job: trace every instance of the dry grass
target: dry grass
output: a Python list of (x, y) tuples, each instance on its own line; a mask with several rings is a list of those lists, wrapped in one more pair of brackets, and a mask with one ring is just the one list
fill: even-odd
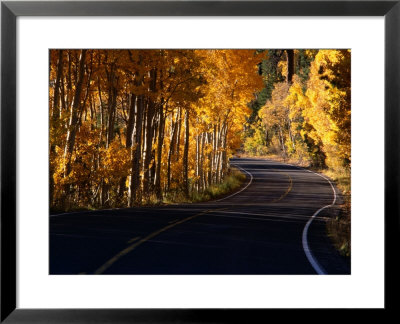
[(339, 252), (346, 257), (350, 257), (351, 253), (351, 178), (349, 170), (336, 171), (328, 170), (323, 172), (334, 181), (341, 194), (343, 200), (339, 207), (340, 207), (338, 215), (330, 219), (327, 223), (327, 229), (328, 235)]
[(148, 206), (153, 206), (174, 204), (187, 203), (191, 203), (204, 202), (217, 199), (225, 196), (230, 194), (234, 192), (242, 186), (246, 179), (246, 175), (238, 169), (232, 166), (228, 171), (228, 172), (223, 182), (219, 184), (212, 185), (202, 192), (197, 192), (194, 190), (191, 192), (189, 197), (186, 197), (182, 190), (177, 190), (169, 193), (163, 198), (162, 202), (158, 201), (155, 195), (150, 196), (149, 199), (145, 205)]
[[(142, 206), (154, 207), (158, 206), (174, 204), (187, 203), (204, 202), (217, 199), (231, 194), (241, 188), (246, 180), (246, 175), (238, 169), (232, 166), (228, 171), (227, 175), (222, 183), (213, 185), (208, 188), (203, 192), (196, 193), (194, 190), (189, 197), (185, 196), (182, 190), (178, 190), (167, 194), (162, 201), (159, 201), (156, 196), (152, 194), (143, 201)], [(98, 208), (94, 208), (90, 206), (72, 206), (66, 210), (67, 209), (51, 209), (50, 213), (54, 214), (66, 212), (74, 212), (96, 210), (107, 209), (111, 207)], [(125, 208), (124, 206), (119, 208)]]
[(328, 235), (331, 239), (336, 248), (343, 256), (350, 257), (351, 253), (351, 209), (350, 202), (347, 202), (340, 206), (339, 214), (335, 217), (330, 219), (327, 223), (327, 229)]
[(193, 193), (191, 198), (191, 202), (200, 202), (218, 199), (228, 195), (238, 190), (242, 186), (246, 179), (246, 175), (236, 168), (231, 166), (227, 175), (222, 183), (213, 185), (207, 188), (204, 192), (200, 193)]

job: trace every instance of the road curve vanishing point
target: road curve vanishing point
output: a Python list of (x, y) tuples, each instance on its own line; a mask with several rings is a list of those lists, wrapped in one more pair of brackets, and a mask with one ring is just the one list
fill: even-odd
[(325, 226), (327, 213), (339, 198), (331, 181), (323, 175), (291, 165), (263, 159), (235, 158), (230, 162), (247, 174), (248, 182), (238, 191), (219, 200), (204, 203), (123, 209), (116, 209), (62, 214), (50, 216), (50, 274), (276, 274), (350, 274), (350, 264), (335, 251), (326, 235)]

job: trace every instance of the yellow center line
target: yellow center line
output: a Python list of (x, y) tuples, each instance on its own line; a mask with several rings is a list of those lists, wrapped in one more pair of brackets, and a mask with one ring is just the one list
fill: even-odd
[(132, 243), (137, 240), (140, 239), (140, 236), (136, 237), (135, 237), (127, 241), (128, 244)]
[(293, 181), (290, 175), (284, 172), (278, 172), (284, 174), (288, 177), (289, 181), (289, 185), (286, 191), (278, 198), (271, 201), (271, 203), (274, 203), (279, 201), (283, 199), (291, 190), (293, 185)]
[(218, 209), (207, 210), (189, 217), (183, 219), (172, 224), (166, 226), (152, 233), (135, 243), (129, 246), (121, 251), (105, 263), (94, 272), (94, 274), (101, 274), (122, 257), (130, 252), (140, 245), (171, 228), (175, 226), (183, 223), (210, 212), (227, 209), (228, 208), (220, 208)]

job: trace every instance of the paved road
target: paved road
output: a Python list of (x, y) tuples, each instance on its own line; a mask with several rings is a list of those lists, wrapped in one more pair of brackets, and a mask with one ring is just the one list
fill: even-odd
[[(230, 161), (247, 172), (247, 182), (240, 192), (219, 201), (197, 204), (96, 211), (50, 216), (50, 274), (317, 274), (350, 274), (350, 264), (337, 254), (326, 235), (325, 219), (334, 213), (334, 208), (325, 208), (315, 215), (318, 210), (333, 203), (335, 196), (333, 188), (328, 180), (319, 175), (300, 168), (268, 160), (243, 158)], [(335, 203), (341, 202), (338, 194)]]

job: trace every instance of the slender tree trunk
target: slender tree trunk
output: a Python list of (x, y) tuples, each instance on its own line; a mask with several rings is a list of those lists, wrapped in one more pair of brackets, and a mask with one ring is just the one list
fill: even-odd
[(221, 164), (220, 171), (221, 169), (220, 178), (221, 180), (225, 177), (228, 166), (227, 153), (226, 151), (227, 147), (226, 148), (227, 140), (227, 126), (226, 122), (225, 122), (222, 128), (221, 143)]
[(108, 122), (107, 143), (107, 149), (112, 142), (114, 138), (114, 129), (116, 110), (116, 103), (117, 91), (113, 84), (111, 87), (109, 91), (108, 108)]
[(215, 135), (216, 136), (216, 140), (215, 159), (215, 179), (216, 183), (220, 183), (221, 181), (220, 172), (221, 170), (220, 165), (221, 161), (220, 148), (220, 142), (221, 132), (220, 125), (218, 122), (218, 124)]
[[(51, 123), (50, 125), (51, 129), (55, 130), (60, 116), (60, 90), (61, 81), (63, 77), (63, 50), (59, 50), (58, 62), (57, 67), (56, 80), (54, 90), (54, 95), (53, 108), (51, 114)], [(54, 172), (55, 172), (54, 168), (50, 162), (49, 173), (49, 196), (50, 206), (52, 206), (54, 201)], [(51, 156), (55, 156), (56, 138), (51, 138), (50, 153)]]
[(79, 70), (77, 82), (75, 88), (75, 94), (73, 102), (71, 108), (71, 114), (69, 122), (69, 128), (67, 134), (66, 144), (64, 152), (65, 167), (65, 171), (64, 176), (68, 176), (71, 171), (71, 158), (75, 143), (75, 139), (78, 126), (78, 117), (81, 107), (81, 98), (82, 88), (84, 77), (84, 71), (86, 54), (86, 50), (82, 50), (81, 53), (79, 65)]
[(161, 181), (161, 176), (162, 154), (162, 150), (164, 139), (164, 134), (165, 122), (164, 117), (163, 104), (161, 104), (159, 110), (159, 127), (158, 138), (157, 153), (157, 157), (156, 161), (157, 161), (155, 173), (155, 192), (158, 200), (160, 201), (162, 200)]
[(135, 136), (134, 134), (135, 141), (134, 145), (135, 149), (131, 151), (132, 153), (132, 167), (131, 171), (130, 196), (130, 201), (129, 205), (133, 206), (136, 202), (140, 204), (142, 199), (141, 191), (140, 186), (140, 174), (142, 139), (143, 109), (144, 111), (144, 100), (143, 95), (139, 95), (137, 99), (137, 111), (135, 123)]
[(52, 122), (55, 122), (59, 119), (60, 115), (60, 95), (61, 87), (60, 87), (63, 76), (63, 50), (59, 50), (58, 62), (57, 67), (56, 80), (54, 90), (54, 97), (52, 115)]
[[(132, 93), (129, 96), (129, 105), (128, 118), (126, 130), (126, 141), (125, 145), (127, 149), (132, 150), (133, 137), (133, 133), (135, 121), (136, 99), (136, 95)], [(120, 181), (119, 190), (119, 197), (121, 201), (123, 197), (126, 190), (126, 183), (127, 177), (122, 177)], [(132, 152), (131, 155), (132, 157)], [(129, 200), (128, 203), (129, 205)]]
[(217, 167), (216, 166), (216, 162), (217, 144), (217, 127), (214, 123), (213, 132), (213, 141), (212, 160), (212, 182), (214, 185), (217, 181), (216, 176), (217, 175), (216, 172)]
[(200, 168), (199, 172), (200, 182), (200, 190), (203, 191), (205, 187), (205, 181), (204, 162), (204, 152), (205, 134), (203, 133), (201, 133), (201, 140), (200, 159)]
[(200, 181), (199, 177), (200, 171), (200, 136), (198, 135), (197, 134), (195, 138), (196, 140), (196, 160), (195, 158), (196, 164), (196, 174), (195, 172), (196, 178), (196, 191), (199, 192), (200, 186)]
[(176, 156), (175, 161), (178, 162), (180, 158), (180, 146), (181, 128), (182, 121), (181, 118), (182, 111), (179, 107), (178, 127), (177, 131), (176, 144)]
[[(212, 153), (211, 151), (208, 155), (208, 168), (207, 183), (207, 187), (211, 185), (212, 181), (212, 164), (213, 156), (212, 158)], [(211, 133), (207, 132), (207, 144), (211, 144)]]
[(288, 131), (292, 146), (294, 152), (296, 149), (295, 142), (293, 134), (291, 130), (291, 120), (292, 119), (288, 118)]
[(126, 148), (131, 148), (134, 141), (133, 137), (134, 133), (133, 134), (135, 122), (136, 102), (136, 95), (132, 93), (130, 95), (130, 101), (128, 119), (126, 133)]
[[(152, 147), (154, 134), (153, 125), (153, 121), (155, 113), (155, 104), (152, 97), (151, 99), (150, 95), (147, 101), (146, 120), (145, 122), (146, 124), (144, 142), (144, 146), (143, 155), (144, 153), (143, 162), (143, 176), (142, 180), (143, 194), (146, 195), (146, 199), (148, 200), (150, 196), (149, 188), (151, 172), (150, 174), (150, 163), (152, 159)], [(156, 69), (152, 69), (149, 73), (150, 81), (150, 85), (149, 92), (156, 92), (156, 79), (157, 75), (156, 73)]]
[(283, 134), (281, 126), (279, 124), (279, 135), (282, 149), (285, 159), (286, 157), (286, 148), (285, 146)]
[[(162, 201), (161, 177), (162, 157), (162, 153), (164, 142), (165, 124), (165, 120), (167, 112), (164, 112), (164, 97), (162, 97), (161, 102), (159, 106), (159, 118), (157, 148), (157, 155), (156, 162), (157, 162), (155, 170), (155, 179), (154, 184), (156, 196), (158, 201)], [(163, 90), (163, 72), (161, 69), (160, 76), (160, 90)], [(168, 103), (165, 104), (165, 110), (169, 109), (168, 108)], [(157, 80), (155, 77), (155, 83), (154, 87), (156, 90), (156, 84)], [(162, 51), (162, 55), (164, 55), (163, 53)]]
[(174, 153), (174, 149), (177, 135), (178, 124), (178, 120), (180, 115), (180, 108), (178, 108), (175, 123), (172, 119), (172, 128), (170, 140), (170, 145), (168, 154), (167, 169), (167, 188), (168, 192), (170, 190), (171, 180), (171, 163), (172, 157)]
[(186, 197), (189, 197), (189, 191), (188, 170), (188, 162), (189, 142), (189, 112), (187, 109), (185, 112), (185, 139), (184, 143), (183, 164), (183, 183), (184, 193)]
[(64, 76), (61, 80), (61, 93), (60, 91), (61, 99), (61, 108), (60, 113), (61, 115), (61, 111), (65, 111), (67, 110), (66, 105), (66, 101), (65, 88), (64, 90), (65, 85), (64, 80)]
[(68, 65), (67, 84), (67, 95), (66, 106), (69, 107), (72, 100), (72, 55), (71, 51), (69, 51), (67, 52), (68, 56)]

